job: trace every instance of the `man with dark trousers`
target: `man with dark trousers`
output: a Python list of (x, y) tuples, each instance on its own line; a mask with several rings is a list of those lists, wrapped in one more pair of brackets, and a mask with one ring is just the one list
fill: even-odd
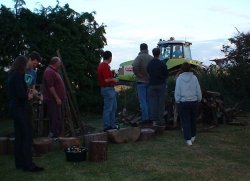
[(163, 117), (164, 119), (165, 103), (166, 82), (166, 81), (168, 74), (167, 66), (166, 65), (163, 61), (159, 60), (160, 50), (159, 48), (154, 48), (152, 51), (154, 58), (148, 65), (147, 69), (149, 76), (149, 92), (150, 112), (150, 116), (149, 114), (150, 120), (151, 120), (155, 121), (157, 126), (164, 126)]
[(48, 114), (50, 119), (50, 132), (48, 136), (53, 138), (56, 140), (62, 134), (63, 122), (63, 102), (64, 102), (66, 98), (66, 94), (64, 82), (61, 76), (58, 72), (59, 69), (61, 65), (61, 61), (59, 57), (53, 57), (50, 62), (49, 66), (46, 69), (43, 75), (43, 94), (44, 100), (47, 105)]
[(28, 88), (24, 78), (27, 61), (27, 58), (24, 56), (18, 56), (15, 60), (9, 72), (8, 83), (8, 91), (10, 102), (9, 109), (10, 107), (10, 112), (11, 116), (14, 121), (15, 139), (15, 151), (14, 149), (15, 157), (15, 163), (16, 169), (22, 169), (26, 171), (34, 172), (43, 171), (44, 169), (35, 165), (32, 160), (32, 126), (28, 108), (28, 100), (33, 99), (33, 94), (28, 91)]

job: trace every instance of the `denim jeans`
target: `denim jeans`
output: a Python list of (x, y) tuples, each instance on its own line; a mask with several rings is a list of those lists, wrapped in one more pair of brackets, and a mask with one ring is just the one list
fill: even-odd
[(141, 83), (137, 83), (137, 93), (139, 101), (141, 111), (142, 115), (142, 122), (147, 122), (149, 119), (149, 102), (148, 87), (149, 87), (148, 83), (143, 83), (139, 82)]
[(150, 120), (152, 120), (156, 121), (157, 125), (162, 125), (164, 124), (163, 117), (164, 119), (165, 103), (165, 96), (166, 84), (163, 84), (159, 85), (150, 85), (149, 88), (149, 93), (150, 111)]
[(197, 116), (198, 102), (196, 101), (191, 101), (189, 102), (182, 102), (178, 104), (178, 110), (180, 117), (181, 122), (183, 130), (184, 138), (186, 140), (190, 140), (192, 136), (193, 137), (196, 136), (196, 124)]
[(101, 95), (103, 96), (104, 100), (103, 115), (103, 119), (104, 129), (112, 128), (116, 128), (115, 120), (116, 118), (117, 102), (116, 97), (116, 93), (114, 87), (101, 87)]

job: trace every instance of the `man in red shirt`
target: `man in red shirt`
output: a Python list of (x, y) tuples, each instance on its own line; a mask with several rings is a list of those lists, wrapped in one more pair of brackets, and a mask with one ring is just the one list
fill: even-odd
[(97, 70), (98, 76), (99, 85), (101, 88), (101, 95), (102, 95), (104, 99), (103, 116), (104, 131), (106, 131), (110, 129), (116, 129), (115, 119), (116, 115), (117, 106), (116, 93), (114, 87), (114, 85), (118, 83), (118, 80), (113, 77), (113, 74), (111, 70), (109, 65), (112, 59), (112, 53), (109, 51), (105, 51), (103, 54), (103, 62), (100, 63)]
[(50, 123), (50, 132), (49, 137), (57, 138), (62, 133), (63, 117), (62, 110), (62, 106), (63, 102), (66, 98), (65, 86), (63, 81), (58, 71), (61, 65), (61, 61), (59, 57), (53, 57), (50, 62), (50, 64), (46, 69), (43, 75), (43, 93), (44, 101), (46, 102), (48, 110), (48, 114), (51, 122)]

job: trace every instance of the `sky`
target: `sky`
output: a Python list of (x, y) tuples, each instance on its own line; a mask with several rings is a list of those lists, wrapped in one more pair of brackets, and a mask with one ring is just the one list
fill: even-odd
[[(249, 0), (180, 0), (176, 1), (170, 0), (69, 0), (59, 0), (61, 6), (68, 3), (70, 7), (79, 13), (96, 11), (95, 19), (99, 25), (103, 24), (106, 25), (106, 32), (105, 36), (107, 40), (107, 44), (103, 50), (110, 50), (113, 55), (111, 66), (112, 69), (118, 69), (120, 64), (125, 61), (134, 59), (139, 54), (139, 47), (141, 43), (147, 43), (149, 48), (149, 53), (152, 54), (152, 49), (156, 47), (159, 39), (167, 40), (171, 37), (175, 37), (176, 40), (184, 40), (192, 42), (192, 58), (196, 60), (202, 61), (204, 65), (208, 65), (212, 63), (210, 60), (218, 58), (223, 58), (224, 54), (221, 52), (222, 46), (228, 44), (228, 39), (237, 35), (238, 31), (246, 33), (250, 31), (250, 9)], [(56, 0), (25, 0), (26, 4), (24, 7), (29, 8), (32, 12), (35, 8), (40, 9), (41, 5), (45, 7), (52, 6), (53, 8), (57, 4)], [(0, 3), (13, 9), (14, 5), (13, 0), (0, 0)]]

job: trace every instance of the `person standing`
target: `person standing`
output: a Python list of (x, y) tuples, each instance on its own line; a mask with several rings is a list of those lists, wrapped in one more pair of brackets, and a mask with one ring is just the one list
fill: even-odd
[(142, 115), (142, 124), (148, 123), (152, 123), (151, 122), (149, 119), (149, 103), (148, 92), (149, 76), (147, 72), (147, 68), (148, 64), (153, 58), (152, 56), (148, 54), (148, 45), (144, 43), (143, 42), (140, 46), (140, 51), (138, 55), (135, 59), (133, 63), (133, 71), (135, 75), (137, 80), (136, 81), (137, 94), (139, 101), (141, 111)]
[(50, 121), (50, 130), (49, 137), (56, 138), (62, 134), (63, 122), (63, 102), (64, 102), (66, 98), (66, 94), (64, 82), (61, 76), (58, 72), (59, 69), (61, 65), (61, 61), (59, 57), (53, 57), (51, 60), (49, 65), (46, 69), (43, 75), (43, 94), (44, 100), (47, 105), (48, 117), (49, 115)]
[(18, 56), (15, 60), (9, 72), (8, 81), (8, 91), (10, 102), (9, 107), (11, 116), (14, 121), (15, 139), (15, 148), (14, 152), (15, 156), (15, 163), (16, 169), (23, 169), (23, 171), (27, 171), (34, 172), (42, 171), (45, 169), (35, 165), (32, 160), (32, 125), (31, 120), (29, 115), (28, 104), (28, 100), (33, 99), (33, 94), (28, 91), (27, 85), (25, 81), (25, 73), (27, 62), (27, 58), (24, 56)]
[[(32, 96), (41, 102), (43, 99), (42, 95), (36, 90), (36, 87), (37, 73), (36, 69), (38, 65), (41, 61), (41, 58), (39, 53), (35, 51), (34, 51), (30, 53), (28, 57), (28, 60), (25, 73), (25, 81), (28, 87), (29, 93), (34, 95)], [(33, 110), (33, 100), (35, 99), (30, 99), (28, 107), (29, 107), (31, 119), (33, 120), (34, 115)], [(37, 123), (34, 121), (32, 121), (33, 127), (35, 127)], [(36, 135), (36, 132), (34, 132), (34, 135)]]
[(156, 125), (159, 126), (163, 126), (165, 125), (163, 119), (164, 121), (165, 102), (166, 82), (166, 81), (168, 74), (167, 66), (164, 62), (159, 60), (160, 53), (160, 49), (155, 47), (152, 51), (154, 58), (148, 65), (147, 67), (147, 71), (149, 75), (149, 94), (150, 112), (149, 116), (150, 120), (152, 120), (156, 121)]
[(198, 106), (198, 102), (200, 102), (202, 98), (202, 95), (199, 83), (197, 77), (191, 71), (191, 67), (189, 63), (185, 62), (184, 61), (181, 68), (183, 73), (181, 73), (178, 77), (176, 81), (175, 92), (174, 97), (175, 95), (175, 100), (177, 104), (180, 117), (181, 123), (183, 129), (183, 133), (186, 144), (190, 146), (195, 141), (196, 135), (196, 125)]
[(117, 107), (116, 92), (114, 88), (114, 87), (118, 82), (118, 80), (114, 77), (109, 65), (111, 63), (112, 59), (112, 53), (109, 51), (105, 51), (103, 54), (103, 62), (100, 63), (97, 69), (98, 79), (99, 85), (101, 88), (101, 94), (104, 100), (103, 115), (103, 119), (104, 131), (106, 131), (112, 129), (116, 129), (116, 113)]
[(25, 82), (26, 82), (29, 89), (34, 90), (34, 92), (38, 92), (36, 91), (35, 90), (36, 81), (37, 77), (37, 73), (35, 69), (36, 69), (38, 65), (41, 61), (41, 58), (39, 53), (35, 51), (34, 51), (30, 53), (29, 56), (26, 69), (25, 74)]

